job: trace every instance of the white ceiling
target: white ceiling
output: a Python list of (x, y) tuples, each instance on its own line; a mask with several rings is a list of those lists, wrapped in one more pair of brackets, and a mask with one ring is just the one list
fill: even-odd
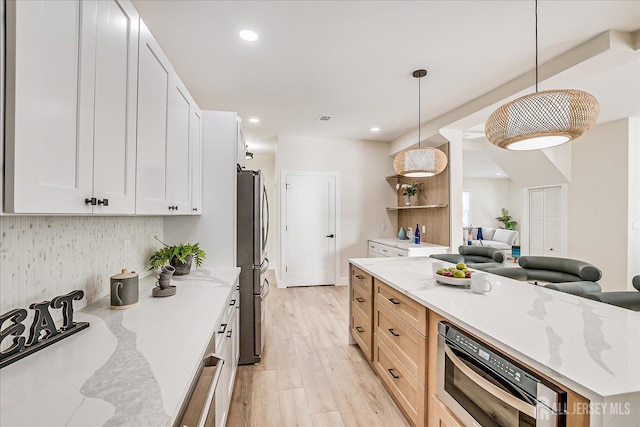
[[(427, 68), (430, 74), (422, 81), (422, 123), (467, 103), (531, 69), (534, 64), (534, 1), (218, 1), (196, 0), (133, 0), (136, 7), (202, 109), (237, 111), (243, 118), (243, 130), (250, 146), (259, 152), (260, 141), (281, 134), (350, 138), (392, 141), (417, 127), (417, 80), (410, 76), (414, 69)], [(640, 28), (640, 1), (541, 0), (539, 6), (539, 42), (541, 63), (565, 52), (606, 30), (633, 31)], [(605, 105), (601, 102), (601, 116), (607, 119), (640, 115), (640, 59), (626, 69), (589, 76), (589, 83), (598, 91), (610, 91), (615, 102)], [(253, 29), (261, 38), (252, 44), (239, 39), (238, 32), (245, 28)], [(316, 123), (318, 115), (333, 116), (330, 122)], [(247, 119), (254, 116), (260, 118), (260, 124), (250, 124)], [(382, 128), (377, 134), (369, 130), (373, 125)]]

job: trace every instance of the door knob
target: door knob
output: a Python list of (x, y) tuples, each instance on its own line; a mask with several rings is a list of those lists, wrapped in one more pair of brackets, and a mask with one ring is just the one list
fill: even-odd
[(330, 238), (334, 238), (334, 234), (329, 234), (331, 235), (327, 235), (324, 237)]

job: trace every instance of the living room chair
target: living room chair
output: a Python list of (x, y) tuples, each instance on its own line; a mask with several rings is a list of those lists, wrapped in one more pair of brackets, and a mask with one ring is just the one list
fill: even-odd
[(551, 283), (545, 286), (545, 288), (560, 291), (562, 292), (584, 297), (587, 294), (592, 293), (596, 293), (601, 292), (601, 287), (598, 283), (589, 281), (578, 281), (574, 282)]
[(587, 293), (584, 297), (605, 303), (636, 311), (640, 311), (640, 275), (636, 275), (632, 280), (632, 286), (639, 292), (633, 291), (600, 292)]
[(521, 281), (554, 283), (573, 282), (596, 282), (602, 278), (602, 271), (596, 267), (588, 263), (582, 261), (571, 259), (554, 257), (534, 256), (523, 256), (518, 259), (518, 263), (521, 268), (489, 268), (484, 270), (488, 272)]
[(503, 266), (506, 259), (506, 255), (501, 250), (489, 247), (475, 246), (463, 246), (458, 247), (459, 254), (433, 254), (429, 256), (432, 258), (442, 260), (456, 264), (462, 262), (466, 264), (470, 268), (481, 270), (492, 267), (499, 267)]

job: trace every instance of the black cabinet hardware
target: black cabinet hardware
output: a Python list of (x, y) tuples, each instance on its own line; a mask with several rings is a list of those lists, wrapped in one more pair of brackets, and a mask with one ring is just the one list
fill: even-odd
[(364, 299), (360, 297), (356, 297), (356, 299), (355, 297), (356, 301), (360, 303), (365, 302), (365, 299)]
[(106, 207), (107, 206), (109, 205), (109, 200), (105, 198), (106, 199), (102, 199), (97, 201), (98, 205), (102, 205)]
[(97, 204), (97, 200), (94, 196), (93, 198), (86, 198), (85, 200), (85, 204), (95, 206)]
[(398, 301), (394, 298), (388, 298), (389, 301), (395, 305), (400, 305), (400, 302)]
[(226, 334), (227, 338), (231, 338), (232, 334), (232, 330), (230, 329), (227, 334), (227, 336)]
[(364, 280), (365, 278), (364, 276), (360, 275), (356, 275), (355, 277), (360, 280)]
[(395, 374), (394, 375), (393, 368), (389, 368), (388, 371), (394, 379), (398, 379), (401, 377), (399, 376)]
[(236, 299), (233, 299), (231, 300), (229, 305), (232, 306), (234, 306), (236, 303)]
[(364, 332), (364, 329), (362, 327), (358, 326), (354, 328), (356, 329), (356, 331), (360, 333)]
[(227, 323), (223, 323), (218, 331), (219, 335), (220, 334), (224, 333), (227, 327)]
[(393, 328), (389, 328), (388, 330), (394, 337), (398, 337), (401, 335), (397, 333)]

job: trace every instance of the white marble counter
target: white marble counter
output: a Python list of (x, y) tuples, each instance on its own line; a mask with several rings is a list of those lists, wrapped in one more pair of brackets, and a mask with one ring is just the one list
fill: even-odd
[(465, 288), (436, 284), (431, 271), (431, 259), (422, 257), (409, 258), (373, 258), (351, 259), (350, 262), (429, 308), (489, 342), (498, 348), (567, 386), (591, 400), (591, 426), (640, 426), (640, 313), (601, 303), (595, 301), (498, 276), (490, 275), (494, 290), (486, 294), (476, 294)]
[(400, 249), (407, 250), (421, 248), (427, 248), (441, 250), (444, 254), (450, 247), (425, 242), (418, 244), (412, 243), (408, 240), (400, 240), (397, 238), (371, 238), (368, 240), (375, 242), (383, 244), (394, 247)]
[(152, 298), (153, 276), (141, 280), (139, 306), (124, 310), (110, 310), (108, 296), (74, 314), (74, 321), (89, 321), (90, 327), (0, 370), (0, 426), (93, 426), (106, 425), (165, 426), (173, 423), (224, 308), (226, 300), (239, 274), (240, 268), (223, 269), (196, 269), (187, 276), (173, 278), (171, 283), (178, 286), (175, 297)]

